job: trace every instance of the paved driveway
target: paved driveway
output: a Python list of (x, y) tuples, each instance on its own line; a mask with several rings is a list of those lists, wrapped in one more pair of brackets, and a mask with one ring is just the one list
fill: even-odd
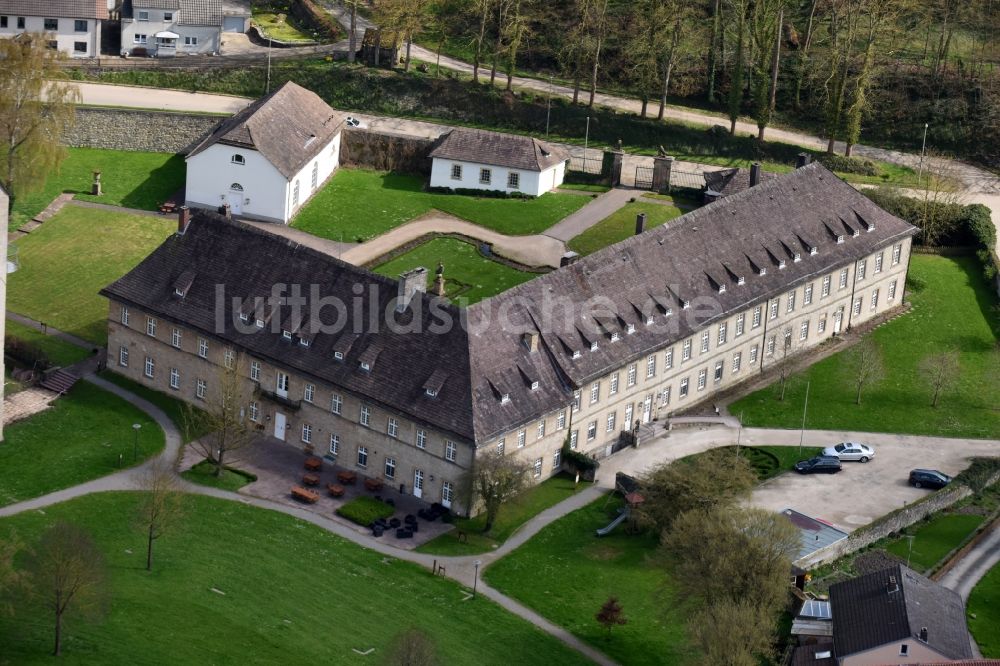
[[(801, 475), (789, 472), (765, 483), (753, 493), (751, 504), (776, 511), (791, 508), (816, 518), (827, 521), (846, 531), (852, 531), (883, 515), (918, 499), (931, 491), (913, 488), (907, 484), (908, 471), (915, 467), (935, 468), (953, 475), (968, 466), (970, 457), (985, 455), (1000, 456), (1000, 441), (955, 439), (851, 432), (806, 431), (804, 446), (825, 446), (848, 439), (868, 443), (876, 448), (876, 457), (869, 463), (844, 463), (844, 470), (834, 475)], [(646, 442), (638, 449), (626, 450), (605, 461), (599, 471), (599, 483), (612, 486), (616, 470), (636, 474), (658, 464), (721, 445), (735, 444), (737, 431), (723, 426), (712, 426), (706, 428), (680, 429)], [(798, 446), (799, 431), (763, 429), (744, 429), (740, 437), (742, 444)]]

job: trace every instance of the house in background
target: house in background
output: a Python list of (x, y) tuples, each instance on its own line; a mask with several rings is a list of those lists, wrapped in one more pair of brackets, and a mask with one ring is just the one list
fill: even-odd
[(534, 138), (479, 130), (455, 129), (441, 136), (430, 153), (432, 160), (430, 187), (492, 191), (539, 196), (562, 184), (569, 155), (566, 151)]
[(95, 57), (100, 54), (101, 36), (101, 21), (109, 18), (106, 0), (50, 0), (43, 2), (36, 0), (0, 0), (0, 38), (9, 38), (25, 32), (48, 34), (49, 46), (73, 57)]
[(871, 666), (887, 664), (923, 664), (973, 658), (966, 622), (965, 606), (958, 594), (902, 565), (890, 568), (830, 586), (830, 595), (833, 623), (834, 653), (840, 666)]
[(187, 206), (214, 209), (227, 204), (232, 214), (260, 220), (287, 223), (295, 213), (335, 171), (339, 164), (341, 136), (346, 117), (333, 109), (314, 93), (288, 81), (277, 90), (224, 121), (187, 156), (186, 201)]
[(220, 49), (223, 20), (223, 0), (125, 0), (122, 7), (121, 32), (121, 44), (122, 54), (170, 57), (180, 54), (194, 54), (217, 53)]
[(248, 31), (250, 26), (250, 22), (252, 17), (250, 3), (248, 0), (222, 0), (222, 33), (244, 33)]

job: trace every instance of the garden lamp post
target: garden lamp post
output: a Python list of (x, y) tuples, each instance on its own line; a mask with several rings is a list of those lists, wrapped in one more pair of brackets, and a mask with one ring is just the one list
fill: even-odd
[(477, 590), (478, 574), (479, 568), (482, 563), (481, 560), (476, 559), (474, 562), (475, 571), (474, 575), (473, 598), (474, 600), (476, 597)]
[(132, 427), (134, 431), (133, 463), (137, 461), (137, 452), (138, 440), (139, 432), (141, 428), (141, 424), (135, 422)]

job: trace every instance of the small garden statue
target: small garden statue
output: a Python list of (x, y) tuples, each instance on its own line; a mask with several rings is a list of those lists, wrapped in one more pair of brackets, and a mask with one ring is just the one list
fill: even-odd
[(436, 271), (436, 276), (434, 284), (434, 294), (442, 298), (445, 294), (445, 288), (444, 267), (442, 262), (439, 262)]

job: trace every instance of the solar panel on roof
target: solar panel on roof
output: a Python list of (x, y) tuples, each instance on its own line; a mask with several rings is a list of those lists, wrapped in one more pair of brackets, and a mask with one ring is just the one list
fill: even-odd
[(829, 601), (815, 600), (810, 599), (805, 601), (799, 613), (799, 617), (805, 617), (819, 619), (832, 619), (831, 605)]

